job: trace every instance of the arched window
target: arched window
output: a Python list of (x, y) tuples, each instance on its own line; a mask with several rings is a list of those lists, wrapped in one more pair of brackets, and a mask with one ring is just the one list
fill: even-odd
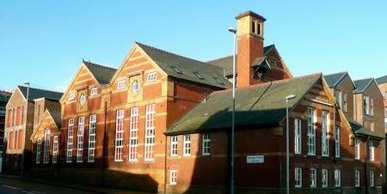
[(49, 164), (49, 158), (50, 142), (50, 129), (48, 128), (46, 128), (44, 135), (44, 148), (43, 163), (47, 164), (48, 162)]
[(39, 139), (38, 137), (37, 142), (36, 157), (36, 163), (39, 164), (40, 163), (41, 151), (41, 146), (42, 142), (40, 137)]

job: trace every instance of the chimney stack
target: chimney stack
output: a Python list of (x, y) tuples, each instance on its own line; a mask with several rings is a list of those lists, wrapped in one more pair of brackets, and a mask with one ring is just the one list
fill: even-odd
[(264, 26), (265, 18), (251, 11), (247, 11), (240, 14), (236, 17), (237, 21), (237, 40), (238, 44), (237, 57), (237, 87), (244, 87), (259, 83), (262, 81), (253, 78), (254, 71), (252, 66), (254, 62), (257, 58), (264, 57)]

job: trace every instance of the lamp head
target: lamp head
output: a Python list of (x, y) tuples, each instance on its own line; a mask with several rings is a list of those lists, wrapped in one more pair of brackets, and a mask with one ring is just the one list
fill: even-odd
[(228, 31), (235, 34), (237, 31), (235, 28), (231, 27), (230, 28), (229, 26)]

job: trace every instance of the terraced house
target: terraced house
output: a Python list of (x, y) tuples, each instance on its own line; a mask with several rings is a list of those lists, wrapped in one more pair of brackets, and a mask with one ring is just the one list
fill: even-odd
[[(235, 185), (238, 193), (277, 193), (285, 189), (286, 110), (289, 109), (290, 145), (290, 184), (292, 193), (341, 192), (363, 193), (367, 191), (374, 193), (380, 192), (381, 179), (379, 175), (381, 171), (380, 162), (381, 158), (379, 142), (383, 138), (378, 135), (379, 125), (378, 117), (372, 118), (368, 115), (357, 114), (374, 122), (374, 131), (368, 131), (368, 126), (358, 120), (350, 121), (360, 106), (354, 111), (355, 104), (367, 94), (368, 90), (352, 84), (346, 96), (363, 95), (350, 102), (345, 112), (328, 78), (319, 73), (294, 78), (274, 45), (264, 47), (264, 26), (265, 18), (249, 10), (237, 16), (238, 62), (236, 78), (231, 74), (233, 57), (229, 56), (205, 62), (199, 61), (136, 42), (121, 64), (117, 69), (82, 60), (80, 67), (60, 100), (61, 114), (47, 110), (41, 117), (31, 137), (34, 147), (34, 166), (32, 171), (35, 176), (53, 177), (92, 184), (103, 184), (116, 187), (136, 189), (162, 193), (224, 193), (228, 190), (230, 151), (229, 143), (232, 105), (231, 84), (234, 79), (238, 86), (236, 98)], [(366, 108), (379, 115), (379, 98), (375, 92), (372, 105)], [(288, 95), (295, 95), (294, 99), (284, 100)], [(349, 176), (356, 177), (352, 179), (343, 179)], [(358, 139), (363, 143), (359, 148)], [(373, 160), (368, 160), (372, 152)]]

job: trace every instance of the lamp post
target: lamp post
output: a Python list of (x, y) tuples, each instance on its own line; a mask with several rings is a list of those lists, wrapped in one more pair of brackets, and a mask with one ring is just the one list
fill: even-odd
[(233, 71), (232, 90), (232, 118), (231, 137), (231, 151), (230, 169), (230, 194), (234, 194), (235, 190), (234, 185), (234, 158), (235, 152), (234, 148), (235, 134), (235, 98), (236, 78), (236, 57), (237, 43), (236, 38), (237, 40), (237, 33), (236, 35), (237, 30), (235, 28), (231, 27), (227, 30), (230, 32), (234, 34), (234, 42), (233, 46), (234, 51), (233, 56)]
[(22, 149), (22, 153), (21, 170), (21, 174), (22, 178), (24, 175), (24, 171), (25, 155), (25, 149), (26, 137), (25, 137), (27, 133), (28, 112), (29, 96), (30, 84), (31, 83), (27, 82), (23, 84), (27, 86), (26, 97), (26, 106), (24, 112), (24, 122), (25, 126), (24, 133), (24, 147)]
[(292, 94), (285, 97), (286, 109), (286, 193), (288, 194), (290, 193), (289, 180), (289, 112), (288, 101), (295, 98), (297, 96)]

